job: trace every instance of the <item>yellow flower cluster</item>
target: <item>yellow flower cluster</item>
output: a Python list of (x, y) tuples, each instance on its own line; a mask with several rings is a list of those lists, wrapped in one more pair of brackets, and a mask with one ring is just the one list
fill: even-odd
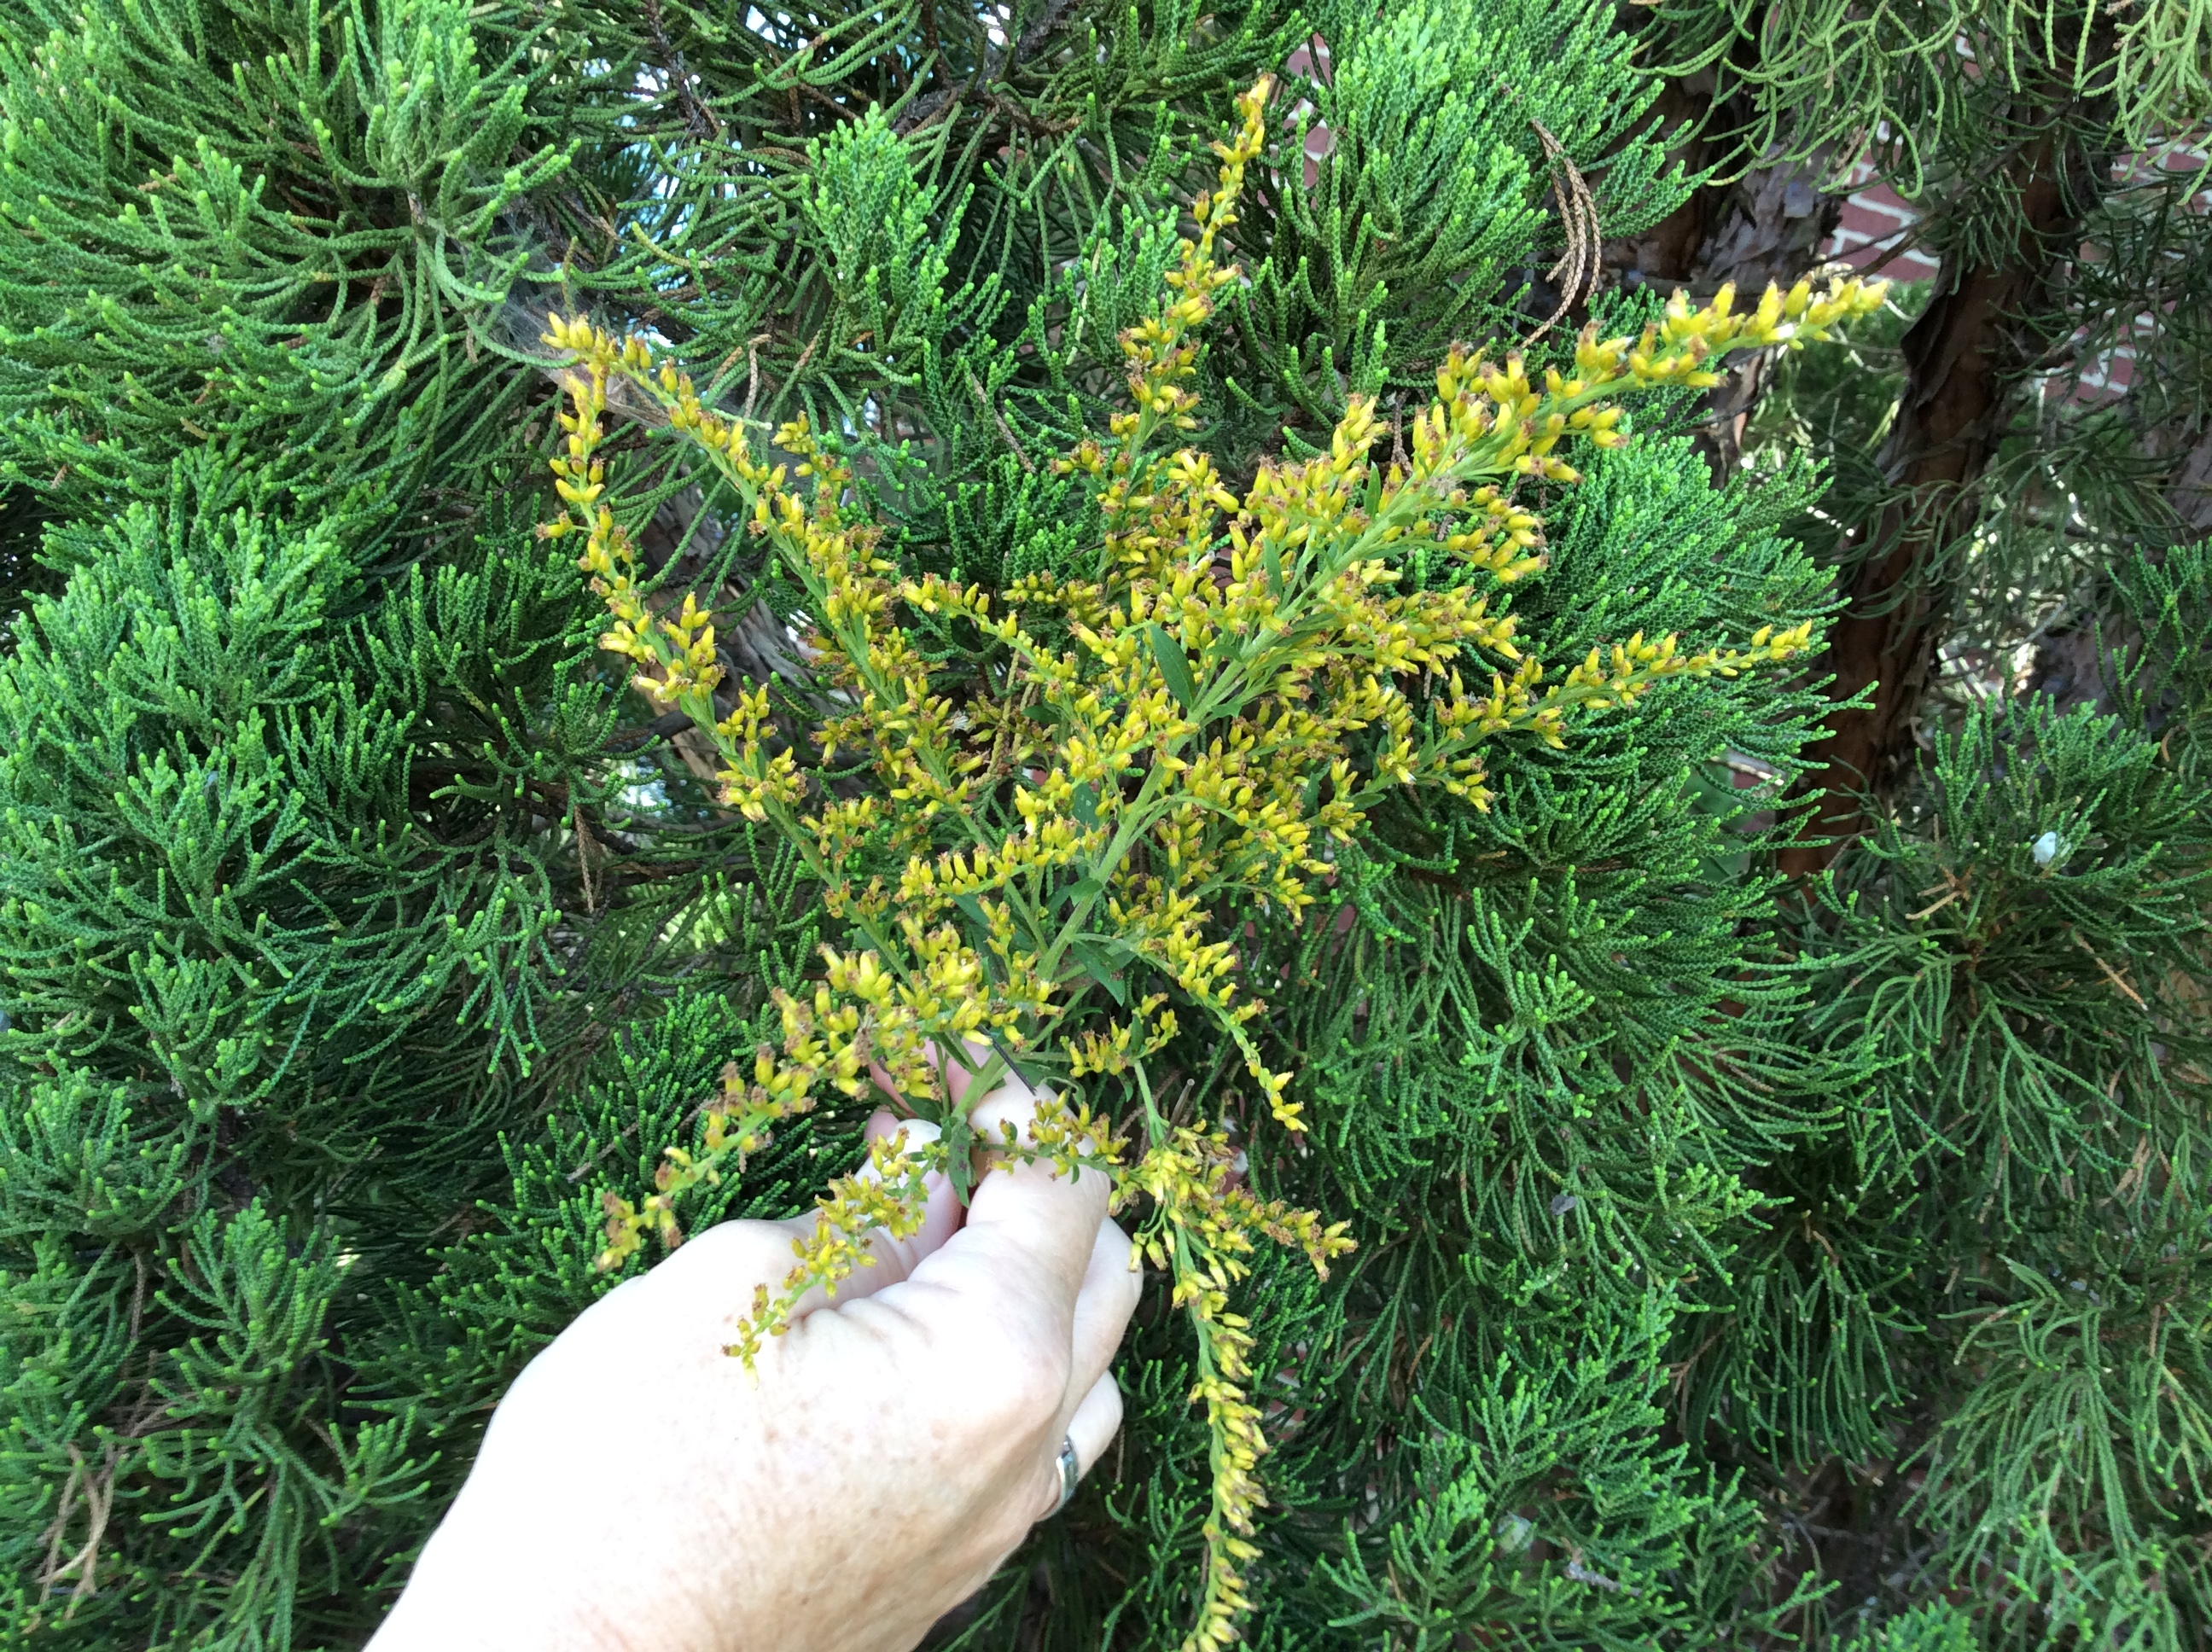
[(721, 1165), (733, 1159), (739, 1171), (748, 1156), (766, 1145), (775, 1123), (813, 1110), (818, 1099), (817, 1082), (823, 1078), (849, 1096), (862, 1093), (872, 1060), (904, 1076), (927, 1065), (927, 1053), (914, 1048), (901, 1022), (882, 1029), (872, 1005), (866, 1012), (839, 999), (851, 986), (856, 966), (832, 955), (831, 981), (817, 988), (811, 1006), (779, 989), (772, 999), (781, 1013), (781, 1051), (764, 1043), (757, 1047), (750, 1074), (734, 1060), (724, 1066), (721, 1094), (704, 1110), (703, 1152), (696, 1157), (678, 1145), (667, 1148), (655, 1176), (656, 1190), (637, 1209), (610, 1190), (603, 1196), (607, 1244), (596, 1259), (601, 1271), (618, 1266), (638, 1249), (647, 1231), (653, 1232), (671, 1248), (681, 1239), (673, 1209), (680, 1195), (696, 1185), (719, 1182)]
[[(875, 1181), (839, 1182), (781, 1296), (763, 1295), (736, 1347), (748, 1361), (808, 1287), (834, 1288), (862, 1260), (866, 1234), (915, 1219), (923, 1168), (965, 1172), (966, 1125), (950, 1107), (929, 1053), (988, 1050), (971, 1078), (985, 1088), (1017, 1062), (1031, 1079), (1135, 1081), (1148, 1150), (1131, 1165), (1090, 1111), (1054, 1114), (1015, 1157), (1100, 1163), (1155, 1211), (1145, 1244), (1196, 1326), (1216, 1472), (1205, 1613), (1190, 1647), (1232, 1639), (1263, 1441), (1245, 1387), (1249, 1333), (1226, 1303), (1255, 1236), (1297, 1246), (1319, 1267), (1351, 1242), (1312, 1215), (1261, 1203), (1234, 1183), (1224, 1137), (1169, 1125), (1153, 1103), (1145, 1064), (1176, 1031), (1173, 995), (1234, 1042), (1253, 1090), (1284, 1131), (1304, 1129), (1290, 1073), (1268, 1067), (1251, 1027), (1263, 1007), (1241, 969), (1236, 911), (1250, 900), (1302, 912), (1376, 802), (1400, 787), (1437, 787), (1487, 809), (1486, 743), (1515, 733), (1559, 745), (1571, 716), (1629, 706), (1668, 679), (1732, 674), (1803, 653), (1811, 629), (1763, 629), (1737, 648), (1631, 636), (1553, 679), (1520, 648), (1503, 589), (1544, 567), (1541, 519), (1516, 488), (1578, 480), (1563, 449), (1623, 441), (1618, 394), (1641, 386), (1709, 385), (1724, 352), (1806, 343), (1882, 301), (1881, 283), (1772, 290), (1742, 314), (1728, 288), (1700, 309), (1678, 297), (1637, 339), (1582, 333), (1568, 372), (1455, 351), (1437, 373), (1437, 399), (1412, 422), (1406, 463), (1376, 470), (1376, 410), (1357, 399), (1317, 457), (1262, 469), (1240, 500), (1203, 455), (1157, 440), (1192, 425), (1198, 329), (1237, 270), (1214, 256), (1265, 132), (1266, 80), (1248, 94), (1158, 313), (1124, 337), (1132, 407), (1059, 463), (1093, 478), (1105, 533), (1101, 568), (1033, 575), (998, 595), (933, 576), (909, 580), (883, 555), (836, 448), (799, 422), (775, 432), (776, 464), (644, 343), (556, 317), (547, 337), (574, 361), (556, 485), (568, 513), (545, 531), (584, 536), (580, 562), (612, 621), (602, 644), (631, 662), (640, 689), (713, 734), (725, 802), (787, 837), (865, 947), (832, 954), (811, 1006), (784, 1003), (784, 1048), (757, 1051), (750, 1084), (732, 1077), (698, 1157), (674, 1149), (642, 1209), (610, 1194), (606, 1266), (619, 1264), (650, 1230), (675, 1242), (674, 1199), (831, 1087), (857, 1097), (874, 1068), (947, 1133), (931, 1155), (878, 1150)], [(815, 726), (754, 685), (720, 708), (711, 619), (691, 603), (657, 616), (638, 585), (635, 551), (605, 501), (604, 416), (614, 378), (648, 397), (740, 501), (754, 532), (805, 592), (823, 694), (845, 708)], [(952, 685), (915, 637), (916, 619), (968, 629), (986, 664)], [(1413, 548), (1440, 549), (1452, 573), (1421, 589), (1401, 588), (1401, 565)], [(865, 789), (817, 786), (802, 746), (811, 734), (817, 761), (865, 767)], [(1140, 982), (1159, 988), (1115, 1020)]]
[(1261, 1237), (1302, 1251), (1325, 1279), (1329, 1261), (1354, 1248), (1341, 1223), (1324, 1227), (1314, 1213), (1258, 1199), (1236, 1180), (1237, 1155), (1224, 1131), (1178, 1127), (1143, 1157), (1122, 1179), (1121, 1198), (1148, 1197), (1160, 1216), (1139, 1235), (1139, 1246), (1155, 1266), (1172, 1272), (1175, 1304), (1188, 1310), (1199, 1328), (1199, 1378), (1190, 1398), (1206, 1407), (1213, 1500), (1204, 1529), (1208, 1564), (1198, 1620), (1184, 1641), (1184, 1652), (1229, 1645), (1237, 1637), (1236, 1620), (1249, 1606), (1240, 1568), (1258, 1555), (1251, 1542), (1254, 1515), (1267, 1500), (1255, 1469), (1266, 1449), (1261, 1412), (1248, 1394), (1253, 1339), (1248, 1321), (1229, 1309), (1230, 1291), (1248, 1273), (1245, 1263)]
[(752, 1370), (764, 1337), (780, 1334), (789, 1327), (791, 1313), (808, 1290), (817, 1285), (831, 1295), (858, 1268), (875, 1265), (867, 1242), (878, 1230), (898, 1239), (911, 1238), (921, 1228), (927, 1205), (926, 1172), (945, 1169), (947, 1151), (941, 1139), (909, 1149), (904, 1130), (870, 1143), (869, 1175), (857, 1172), (836, 1179), (817, 1202), (821, 1216), (809, 1235), (793, 1242), (799, 1261), (779, 1293), (757, 1285), (750, 1315), (738, 1322), (737, 1339), (726, 1349)]
[(1237, 267), (1219, 265), (1214, 256), (1218, 236), (1237, 222), (1235, 211), (1248, 165), (1261, 155), (1265, 147), (1264, 111), (1273, 88), (1272, 76), (1264, 76), (1237, 100), (1239, 127), (1231, 141), (1212, 146), (1222, 162), (1217, 189), (1199, 194), (1191, 208), (1199, 232), (1196, 240), (1183, 242), (1180, 263), (1164, 277), (1174, 299), (1121, 337), (1133, 410), (1114, 416), (1109, 426), (1116, 440), (1140, 441), (1164, 421), (1178, 429), (1194, 428), (1197, 398), (1187, 383), (1195, 374), (1197, 351), (1190, 335), (1214, 313), (1213, 294), (1239, 277)]

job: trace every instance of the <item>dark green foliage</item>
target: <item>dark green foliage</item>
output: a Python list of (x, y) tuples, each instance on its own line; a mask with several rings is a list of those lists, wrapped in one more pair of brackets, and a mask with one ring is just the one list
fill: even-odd
[[(2201, 0), (2112, 9), (2067, 0), (1899, 0), (1861, 12), (1799, 0), (1763, 9), (1750, 0), (1664, 0), (1655, 9), (1676, 72), (1711, 71), (1724, 94), (1746, 94), (1747, 147), (1755, 155), (1779, 147), (1824, 151), (1843, 166), (1866, 157), (1917, 197), (1933, 173), (1969, 174), (1968, 187), (2004, 191), (2002, 162), (2008, 144), (2063, 125), (2107, 129), (2124, 149), (2156, 149), (2203, 118), (2211, 56)], [(1753, 34), (1759, 50), (1741, 50)]]
[[(636, 1192), (833, 930), (793, 859), (717, 807), (687, 748), (601, 664), (594, 608), (563, 554), (535, 539), (551, 391), (538, 335), (550, 307), (654, 332), (729, 411), (811, 418), (848, 446), (900, 563), (996, 586), (1097, 556), (1090, 495), (1050, 464), (1125, 398), (1119, 333), (1151, 313), (1236, 91), (1282, 73), (1279, 138), (1230, 237), (1246, 276), (1206, 334), (1196, 441), (1233, 482), (1321, 440), (1352, 393), (1415, 405), (1450, 343), (1525, 341), (1577, 287), (1590, 246), (1656, 222), (1691, 187), (1649, 117), (1662, 83), (1596, 0), (896, 8), (397, 4), (0, 3), (0, 1639), (94, 1648), (357, 1646), (391, 1600), (506, 1383), (596, 1292), (601, 1190)], [(1565, 751), (1500, 744), (1490, 811), (1407, 798), (1338, 860), (1334, 911), (1230, 914), (1314, 1132), (1308, 1148), (1246, 1114), (1218, 1050), (1193, 1038), (1174, 1051), (1178, 1107), (1234, 1122), (1255, 1186), (1351, 1222), (1362, 1247), (1328, 1281), (1270, 1257), (1245, 1289), (1274, 1442), (1248, 1637), (1267, 1649), (1827, 1646), (1894, 1652), (2093, 1643), (2179, 1652), (2208, 1635), (2203, 1067), (2207, 562), (2171, 517), (2055, 502), (2130, 452), (2118, 416), (2007, 449), (2022, 477), (1957, 566), (1978, 638), (2017, 645), (2022, 591), (2080, 584), (2100, 704), (2075, 713), (1999, 698), (1942, 724), (1923, 775), (1814, 899), (1781, 890), (1774, 815), (1826, 702), (1779, 676), (1679, 682), (1577, 728)], [(1755, 470), (1717, 488), (1662, 398), (1632, 410), (1638, 439), (1543, 496), (1551, 565), (1511, 593), (1526, 645), (1557, 668), (1638, 630), (1712, 643), (1832, 611), (1822, 562), (1869, 500), (1903, 314), (1839, 352), (1791, 357), (1754, 430)], [(1120, 1364), (1130, 1422), (1085, 1490), (935, 1641), (972, 1649), (1172, 1647), (1191, 1614), (1207, 1480), (1187, 1333), (1155, 1282)], [(641, 421), (623, 511), (674, 596), (714, 600), (732, 676), (775, 671), (792, 599)], [(852, 1153), (855, 1114), (793, 1127), (684, 1222), (793, 1211)], [(1865, 1551), (1807, 1554), (1796, 1515), (1823, 1475), (1859, 1486)], [(2112, 204), (2103, 242), (2159, 270), (2173, 204), (2149, 184)], [(1632, 329), (1644, 301), (1598, 295), (1529, 346), (1562, 360), (1585, 313)], [(935, 643), (948, 684), (974, 664), (949, 627)], [(1701, 50), (1728, 18), (1672, 21)]]
[[(64, 595), (33, 604), (0, 676), (9, 856), (0, 931), (9, 975), (10, 1105), (0, 1121), (0, 1236), (12, 1315), (0, 1356), (8, 1398), (5, 1498), (10, 1625), (85, 1643), (311, 1644), (360, 1638), (501, 1385), (599, 1287), (587, 1266), (598, 1182), (583, 1180), (624, 1141), (634, 1175), (704, 1092), (760, 994), (702, 990), (656, 1018), (644, 1005), (594, 1058), (600, 1028), (629, 1001), (586, 1002), (571, 975), (608, 987), (616, 931), (589, 949), (559, 925), (572, 873), (558, 841), (609, 799), (584, 759), (605, 744), (613, 694), (580, 675), (589, 606), (572, 568), (519, 534), (458, 550), (434, 576), (416, 566), (359, 618), (360, 576), (326, 525), (291, 528), (210, 465), (180, 460), (166, 509), (141, 505), (84, 544)], [(769, 918), (774, 877), (700, 902), (696, 920), (761, 974), (787, 974), (810, 932)], [(744, 1207), (789, 1208), (822, 1174), (801, 1131), (759, 1166)], [(574, 1115), (546, 1135), (532, 1063), (565, 1054)], [(498, 1212), (514, 1216), (444, 1257), (449, 1236)], [(502, 1175), (497, 1133), (523, 1132)]]
[[(1796, 1555), (1838, 1582), (1821, 1625), (1864, 1645), (2195, 1647), (2206, 1640), (2203, 1257), (2208, 838), (2202, 750), (2206, 533), (2212, 532), (2202, 147), (2212, 123), (2212, 68), (2201, 0), (2133, 7), (1940, 0), (1862, 9), (1731, 3), (1655, 8), (1648, 44), (1687, 94), (1711, 93), (1714, 158), (1778, 188), (1791, 175), (1833, 188), (1861, 158), (1919, 211), (1911, 240), (1943, 267), (1843, 350), (1792, 357), (1768, 381), (1744, 446), (1753, 470), (1818, 460), (1832, 485), (1791, 531), (1839, 575), (1887, 683), (1905, 686), (1893, 773), (1874, 774), (1863, 835), (1808, 897), (1789, 943), (1810, 993), (1794, 1042), (1807, 1067), (1785, 1090), (1829, 1108), (1823, 1127), (1755, 1178), (1774, 1201), (1714, 1303), (1722, 1334), (1684, 1345), (1683, 1424), (1764, 1482)], [(1975, 294), (2005, 298), (1972, 321)], [(1955, 1607), (1905, 1611), (1941, 1592)]]
[(1850, 853), (1802, 944), (1813, 993), (1800, 1035), (1810, 1073), (1840, 1103), (1820, 1138), (1790, 1152), (1760, 1181), (1782, 1202), (1741, 1258), (1717, 1335), (1695, 1351), (1688, 1416), (1793, 1464), (1879, 1462), (1909, 1449), (1918, 1486), (1894, 1517), (1926, 1540), (1914, 1566), (1984, 1596), (1987, 1645), (2035, 1645), (2070, 1631), (2098, 1643), (2175, 1649), (2202, 1643), (2212, 1601), (2199, 1558), (2212, 1519), (2205, 1478), (2211, 1402), (2204, 1213), (2207, 821), (2155, 741), (2087, 708), (2067, 715), (2034, 700), (1972, 711), (1956, 733), (1939, 735), (1923, 793)]
[[(489, 571), (415, 574), (363, 623), (340, 623), (354, 571), (327, 525), (294, 529), (203, 464), (179, 462), (166, 510), (140, 504), (91, 545), (62, 597), (32, 606), (0, 689), (9, 725), (4, 789), (13, 849), (6, 871), (10, 972), (25, 1058), (63, 1066), (150, 1060), (197, 1123), (373, 1066), (416, 1018), (493, 1038), (465, 1060), (482, 1065), (532, 1045), (552, 913), (544, 873), (526, 855), (531, 786), (565, 786), (576, 748), (596, 744), (608, 717), (604, 692), (569, 683), (559, 622), (572, 617), (574, 579), (556, 559), (493, 556)], [(425, 823), (409, 820), (411, 786), (435, 793)]]
[(0, 1195), (9, 1299), (27, 1305), (6, 1327), (9, 1612), (19, 1625), (61, 1623), (86, 1643), (320, 1634), (365, 1621), (362, 1593), (421, 1515), (418, 1431), (337, 1400), (383, 1272), (422, 1268), (421, 1235), (494, 1184), (481, 1157), (488, 1131), (532, 1116), (517, 1081), (562, 1022), (543, 793), (588, 781), (576, 762), (605, 738), (611, 696), (579, 675), (574, 572), (512, 535), (407, 577), (359, 618), (359, 569), (327, 522), (295, 525), (268, 509), (268, 492), (197, 456), (175, 462), (167, 498), (66, 537), (76, 569), (62, 594), (31, 604), (0, 673), (0, 810), (10, 846), (0, 870), (0, 955), (7, 971), (9, 1108), (0, 1123)]
[(1839, 1652), (1974, 1652), (1978, 1644), (1972, 1634), (1970, 1618), (1961, 1608), (1939, 1600), (1917, 1607), (1887, 1621), (1880, 1629), (1852, 1637), (1841, 1643)]
[(495, 234), (513, 206), (562, 174), (576, 141), (536, 114), (560, 56), (550, 31), (511, 10), (477, 21), (454, 0), (388, 6), (50, 7), (31, 1), (5, 8), (0, 92), (0, 406), (7, 409), (6, 472), (70, 513), (94, 515), (118, 496), (159, 497), (172, 455), (204, 444), (291, 484), (307, 510), (373, 521), (452, 477), (432, 471), (506, 445), (519, 378), (486, 370), (467, 332), (529, 257), (526, 243)]
[(1239, 399), (1294, 409), (1293, 421), (1328, 428), (1340, 416), (1346, 392), (1433, 393), (1433, 372), (1454, 343), (1493, 337), (1537, 276), (1589, 230), (1576, 216), (1548, 209), (1545, 197), (1581, 170), (1601, 171), (1596, 209), (1613, 234), (1640, 230), (1672, 204), (1682, 188), (1680, 173), (1662, 182), (1662, 149), (1647, 137), (1623, 142), (1658, 91), (1658, 82), (1630, 65), (1630, 44), (1603, 7), (1571, 3), (1541, 13), (1515, 7), (1491, 9), (1445, 1), (1395, 9), (1371, 22), (1350, 8), (1328, 37), (1336, 47), (1327, 81), (1311, 88), (1312, 114), (1300, 117), (1298, 150), (1310, 122), (1327, 134), (1313, 188), (1279, 189), (1268, 252), (1229, 306), (1253, 364), (1228, 380)]
[(1470, 1633), (1498, 1646), (1627, 1649), (1660, 1643), (1726, 1642), (1752, 1625), (1741, 1621), (1758, 1515), (1749, 1502), (1686, 1463), (1687, 1448), (1656, 1443), (1662, 1413), (1654, 1401), (1666, 1384), (1660, 1355), (1671, 1316), (1653, 1303), (1644, 1315), (1618, 1318), (1602, 1343), (1532, 1338), (1488, 1369), (1460, 1373), (1449, 1408), (1419, 1406), (1429, 1436), (1413, 1449), (1387, 1517), (1357, 1534), (1347, 1522), (1343, 1558), (1323, 1560), (1312, 1594), (1346, 1644), (1389, 1644), (1422, 1652), (1458, 1645)]
[(1879, 1103), (1855, 1113), (1850, 1134), (1863, 1177), (1889, 1180), (1934, 1157), (1971, 1166), (1960, 1211), (2014, 1222), (2042, 1180), (2076, 1169), (2116, 1176), (2145, 1130), (2169, 1142), (2202, 1105), (2174, 1088), (2204, 1054), (2192, 1017), (2144, 996), (2193, 992), (2205, 894), (2205, 829), (2186, 795), (2159, 762), (2155, 744), (2086, 709), (2067, 716), (2033, 701), (2007, 714), (1978, 711), (1937, 745), (1923, 821), (1908, 815), (1861, 847), (1844, 874), (1841, 919), (1824, 939), (1825, 967), (1842, 986), (1814, 1012), (1812, 1025), (1869, 1039)]

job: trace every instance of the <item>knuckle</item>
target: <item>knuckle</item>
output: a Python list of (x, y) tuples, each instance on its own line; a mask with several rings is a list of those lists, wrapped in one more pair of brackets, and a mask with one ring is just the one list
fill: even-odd
[(1037, 1418), (1054, 1415), (1072, 1377), (1073, 1346), (1067, 1338), (1054, 1339), (1026, 1315), (1008, 1310), (1006, 1303), (971, 1303), (956, 1293), (908, 1285), (902, 1297), (887, 1297), (884, 1305), (896, 1308), (921, 1357), (906, 1361), (902, 1379), (934, 1408), (990, 1417), (997, 1425), (1028, 1427)]
[(1064, 1401), (1069, 1381), (1072, 1361), (1068, 1351), (1061, 1349), (1055, 1357), (1037, 1357), (1008, 1367), (1006, 1401), (1017, 1415), (1027, 1418), (1048, 1419), (1057, 1414)]
[(647, 1277), (680, 1277), (676, 1272), (708, 1273), (721, 1280), (738, 1279), (769, 1283), (781, 1278), (793, 1266), (793, 1230), (784, 1223), (741, 1219), (724, 1222), (696, 1235)]
[(1073, 1345), (1037, 1334), (1030, 1327), (1000, 1321), (974, 1338), (970, 1344), (976, 1398), (984, 1400), (998, 1415), (1025, 1424), (1055, 1417), (1062, 1403), (1073, 1373)]

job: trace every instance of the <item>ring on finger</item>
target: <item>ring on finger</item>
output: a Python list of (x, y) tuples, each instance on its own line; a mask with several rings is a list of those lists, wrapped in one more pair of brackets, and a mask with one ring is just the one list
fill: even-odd
[(1052, 1513), (1056, 1514), (1065, 1508), (1075, 1494), (1080, 1478), (1080, 1462), (1072, 1438), (1064, 1437), (1055, 1461), (1059, 1491)]

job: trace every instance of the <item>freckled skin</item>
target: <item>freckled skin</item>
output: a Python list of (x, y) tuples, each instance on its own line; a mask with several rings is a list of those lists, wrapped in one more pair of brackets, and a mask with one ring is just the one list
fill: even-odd
[[(802, 1303), (791, 1331), (762, 1350), (757, 1383), (723, 1351), (757, 1283), (779, 1284), (805, 1223), (732, 1222), (699, 1235), (655, 1268), (606, 1295), (532, 1362), (501, 1403), (470, 1478), (372, 1647), (374, 1652), (902, 1652), (983, 1582), (1057, 1499), (1059, 1446), (1071, 1437), (1084, 1465), (1096, 1461), (1119, 1424), (1120, 1398), (1106, 1370), (1137, 1295), (1127, 1239), (1107, 1217), (1105, 1177), (1064, 1178), (1028, 1165), (984, 1177), (964, 1218), (947, 1187), (933, 1187), (925, 1226), (910, 1242), (886, 1241), (835, 1301)], [(1016, 1086), (975, 1109), (979, 1127), (1027, 1121), (1035, 1099)]]

